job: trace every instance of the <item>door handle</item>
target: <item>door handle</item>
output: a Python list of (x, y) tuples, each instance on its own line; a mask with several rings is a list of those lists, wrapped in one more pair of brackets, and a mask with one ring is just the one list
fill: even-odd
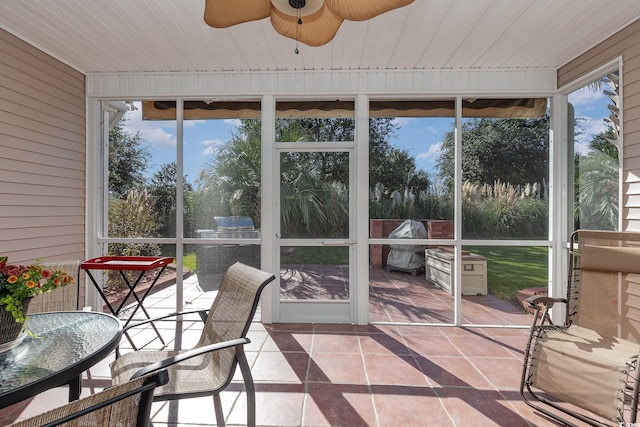
[(324, 241), (321, 243), (325, 246), (346, 246), (355, 244), (355, 241), (345, 240), (326, 240), (328, 241)]

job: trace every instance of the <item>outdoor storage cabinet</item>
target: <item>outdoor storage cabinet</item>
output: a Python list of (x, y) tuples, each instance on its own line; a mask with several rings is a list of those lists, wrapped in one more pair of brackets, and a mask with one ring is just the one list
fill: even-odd
[[(455, 257), (453, 253), (440, 249), (425, 249), (426, 268), (425, 269), (426, 279), (441, 287), (453, 295), (455, 291), (454, 261)], [(473, 253), (463, 252), (462, 259), (462, 295), (487, 295), (487, 261), (485, 257)]]

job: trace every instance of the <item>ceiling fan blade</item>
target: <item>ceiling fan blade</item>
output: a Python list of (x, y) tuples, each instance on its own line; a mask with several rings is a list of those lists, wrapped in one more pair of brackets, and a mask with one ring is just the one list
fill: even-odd
[(357, 21), (361, 21), (370, 19), (381, 14), (397, 8), (405, 6), (413, 2), (414, 0), (332, 0), (325, 0), (325, 6), (329, 9), (336, 15), (346, 20)]
[(298, 18), (294, 16), (290, 16), (281, 12), (277, 9), (273, 8), (270, 15), (272, 24), (275, 30), (282, 35), (299, 41), (310, 46), (320, 46), (325, 44), (332, 40), (337, 32), (343, 20), (334, 14), (324, 6), (313, 14), (303, 17), (301, 26), (297, 22)]
[(271, 8), (271, 0), (206, 0), (204, 15), (204, 21), (210, 26), (217, 28), (224, 28), (241, 23), (262, 19), (269, 17)]

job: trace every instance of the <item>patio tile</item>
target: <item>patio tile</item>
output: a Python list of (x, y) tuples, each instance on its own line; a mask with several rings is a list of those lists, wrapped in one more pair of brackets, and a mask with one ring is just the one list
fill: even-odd
[(367, 385), (354, 385), (310, 383), (308, 387), (302, 424), (306, 426), (329, 427), (338, 426), (361, 427), (373, 426), (377, 425), (373, 401)]
[[(287, 385), (286, 387), (274, 385), (267, 388), (259, 388), (256, 397), (256, 424), (260, 426), (270, 426), (287, 427), (300, 426), (301, 424), (305, 394), (303, 385)], [(227, 420), (227, 426), (239, 426), (246, 425), (246, 398), (243, 393), (237, 400)]]
[(364, 366), (361, 354), (343, 354), (321, 353), (314, 353), (310, 362), (308, 382), (318, 382), (340, 384), (366, 384), (366, 378)]
[(260, 352), (257, 357), (251, 369), (252, 375), (255, 382), (295, 383), (300, 384), (304, 383), (306, 379), (309, 365), (309, 357), (307, 353), (284, 352)]
[(491, 426), (508, 426), (513, 427), (524, 426), (531, 426), (510, 404), (501, 394), (494, 390), (447, 388), (437, 389), (437, 393), (444, 407), (456, 426), (476, 426), (480, 427)]
[(515, 390), (519, 388), (523, 364), (523, 362), (514, 358), (501, 359), (491, 358), (471, 358), (470, 360), (474, 365), (489, 381), (493, 387), (498, 388), (514, 389)]
[(467, 359), (463, 357), (454, 357), (431, 356), (427, 357), (416, 357), (417, 362), (428, 381), (431, 386), (436, 387), (463, 387), (486, 388), (490, 387), (491, 385), (485, 376)]
[(403, 356), (412, 354), (412, 352), (404, 342), (401, 336), (396, 337), (380, 333), (370, 333), (368, 334), (360, 334), (359, 337), (360, 347), (363, 354), (394, 355)]
[[(522, 355), (528, 334), (528, 329), (463, 327), (453, 327), (453, 296), (434, 286), (428, 285), (422, 276), (383, 272), (371, 291), (369, 319), (387, 322), (391, 319), (401, 324), (261, 324), (259, 312), (249, 329), (250, 343), (245, 349), (256, 387), (257, 421), (260, 427), (389, 426), (481, 426), (500, 425), (556, 426), (519, 400), (518, 390)], [(155, 427), (198, 427), (215, 426), (214, 408), (210, 397), (157, 403), (152, 406), (152, 420)], [(528, 325), (532, 319), (517, 308), (486, 297), (464, 298), (463, 311), (465, 321), (494, 319), (505, 324)], [(0, 426), (67, 402), (67, 388), (59, 388), (0, 411)], [(246, 426), (246, 398), (240, 370), (236, 370), (232, 383), (221, 395), (224, 414), (229, 427)], [(92, 381), (84, 380), (83, 396), (90, 393), (89, 383), (96, 392), (111, 384), (108, 364), (114, 359), (113, 355), (92, 368)], [(191, 348), (200, 336), (202, 324), (196, 317), (188, 317), (179, 328), (183, 348)], [(215, 291), (203, 292), (196, 283), (189, 283), (189, 308), (210, 308)], [(149, 299), (153, 311), (162, 312), (175, 304), (175, 286), (161, 291)], [(324, 271), (291, 272), (293, 279), (322, 283)], [(172, 349), (177, 325), (163, 321), (158, 328)], [(155, 337), (154, 332), (148, 328), (131, 333), (137, 344)], [(146, 347), (151, 350), (161, 348), (157, 338)], [(121, 347), (123, 352), (132, 350), (125, 338)], [(443, 326), (408, 325), (417, 321)]]
[(379, 427), (416, 426), (437, 426), (442, 427), (454, 425), (435, 392), (431, 388), (403, 386), (380, 385), (371, 387), (373, 395), (374, 404), (376, 409)]
[(321, 333), (315, 332), (313, 339), (313, 343), (312, 350), (314, 355), (318, 353), (349, 353), (360, 354), (359, 338), (354, 334), (331, 334), (323, 332)]
[(377, 355), (366, 354), (363, 355), (368, 382), (372, 384), (400, 385), (419, 386), (427, 387), (428, 383), (425, 377), (415, 359), (410, 356)]
[(454, 345), (448, 337), (442, 336), (420, 336), (412, 335), (404, 337), (408, 348), (415, 354), (425, 357), (436, 356), (452, 356), (450, 357), (462, 356), (462, 354), (458, 348)]
[(480, 335), (476, 335), (458, 336), (454, 335), (448, 337), (452, 344), (462, 353), (468, 357), (507, 357), (512, 354), (498, 342), (494, 341), (489, 337)]

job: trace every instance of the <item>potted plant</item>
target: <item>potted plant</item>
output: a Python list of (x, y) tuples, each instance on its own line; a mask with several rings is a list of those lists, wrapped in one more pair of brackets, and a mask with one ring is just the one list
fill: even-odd
[[(0, 344), (16, 339), (20, 332), (25, 329), (26, 316), (25, 311), (32, 297), (73, 282), (73, 278), (61, 270), (53, 270), (45, 269), (39, 261), (31, 265), (9, 265), (3, 256), (0, 260)], [(5, 330), (10, 331), (5, 334)]]

